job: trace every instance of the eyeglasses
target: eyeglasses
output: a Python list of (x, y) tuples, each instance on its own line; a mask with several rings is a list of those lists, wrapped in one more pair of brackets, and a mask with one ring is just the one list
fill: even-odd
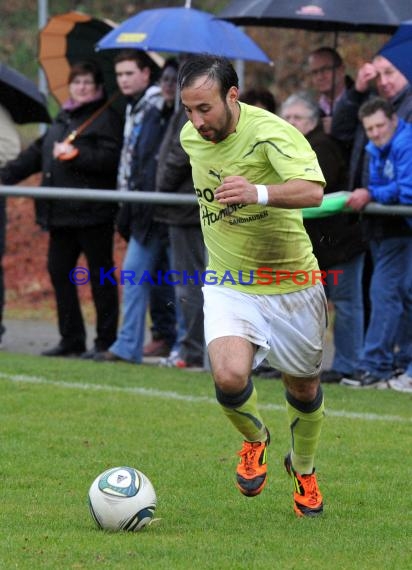
[(318, 75), (323, 75), (323, 74), (331, 72), (339, 66), (333, 65), (326, 66), (326, 65), (319, 68), (310, 70), (308, 72), (311, 77), (314, 77)]

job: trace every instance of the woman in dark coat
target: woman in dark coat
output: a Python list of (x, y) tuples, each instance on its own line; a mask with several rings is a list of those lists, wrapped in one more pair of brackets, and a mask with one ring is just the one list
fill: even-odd
[[(105, 351), (116, 338), (118, 319), (118, 291), (113, 279), (100, 283), (100, 270), (105, 272), (113, 267), (113, 248), (114, 222), (117, 206), (110, 202), (102, 202), (67, 199), (58, 200), (47, 199), (36, 202), (36, 218), (41, 227), (49, 232), (48, 269), (56, 296), (60, 341), (56, 346), (42, 353), (47, 356), (81, 355), (86, 358), (92, 358), (96, 352)], [(67, 188), (115, 189), (119, 157), (122, 139), (122, 118), (107, 104), (101, 70), (92, 62), (78, 62), (72, 66), (69, 76), (69, 91), (70, 97), (44, 135), (35, 141), (14, 160), (7, 163), (0, 171), (0, 177), (4, 184), (15, 184), (35, 173), (42, 172), (41, 186), (62, 188), (62, 193)], [(96, 323), (97, 332), (93, 348), (86, 352), (86, 333), (77, 291), (79, 280), (90, 281), (97, 318)], [(73, 272), (81, 253), (87, 258), (88, 266), (81, 274)]]
[[(367, 248), (357, 217), (349, 214), (338, 214), (333, 216), (304, 221), (306, 229), (311, 239), (314, 253), (317, 258), (321, 270), (340, 270), (338, 283), (334, 282), (333, 273), (326, 276), (326, 291), (335, 308), (334, 333), (335, 352), (331, 370), (321, 372), (321, 381), (329, 383), (339, 382), (344, 378), (355, 378), (358, 372), (360, 354), (363, 343), (364, 329), (362, 283), (362, 276), (365, 252)], [(302, 92), (291, 96), (282, 104), (281, 116), (296, 127), (307, 139), (316, 153), (326, 181), (325, 194), (345, 190), (347, 169), (340, 146), (332, 137), (324, 132), (321, 124), (319, 107), (308, 94)]]

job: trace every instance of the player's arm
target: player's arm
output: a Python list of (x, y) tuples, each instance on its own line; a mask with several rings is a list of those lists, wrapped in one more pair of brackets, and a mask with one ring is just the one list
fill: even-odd
[(300, 179), (293, 179), (281, 184), (273, 185), (256, 185), (251, 183), (245, 178), (241, 176), (229, 176), (224, 179), (223, 184), (216, 189), (214, 198), (222, 204), (257, 204), (266, 205), (279, 208), (296, 209), (319, 206), (323, 198), (323, 188), (321, 183)]

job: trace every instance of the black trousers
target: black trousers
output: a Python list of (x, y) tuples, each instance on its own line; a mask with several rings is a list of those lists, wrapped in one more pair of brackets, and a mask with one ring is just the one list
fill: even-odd
[(114, 229), (112, 223), (84, 228), (54, 228), (50, 230), (50, 235), (48, 257), (48, 269), (55, 292), (58, 318), (58, 324), (62, 345), (70, 347), (81, 347), (86, 345), (86, 332), (80, 305), (77, 287), (82, 286), (74, 284), (70, 278), (70, 273), (78, 264), (79, 257), (83, 252), (86, 257), (90, 274), (90, 281), (96, 313), (96, 336), (94, 343), (97, 350), (107, 350), (116, 338), (119, 314), (119, 302), (117, 282), (113, 285), (107, 277), (100, 282), (100, 271), (108, 272), (114, 265), (113, 256), (113, 245)]
[(174, 226), (170, 225), (169, 230), (172, 264), (172, 268), (179, 272), (181, 276), (185, 274), (192, 275), (199, 274), (199, 283), (190, 281), (186, 284), (180, 284), (175, 286), (176, 301), (180, 304), (186, 331), (185, 335), (181, 342), (180, 356), (190, 364), (197, 365), (203, 365), (204, 338), (203, 298), (201, 276), (205, 269), (205, 247), (200, 226)]

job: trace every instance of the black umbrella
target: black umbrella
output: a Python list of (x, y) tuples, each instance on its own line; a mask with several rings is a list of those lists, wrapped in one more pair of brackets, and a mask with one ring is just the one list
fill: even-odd
[(35, 83), (14, 69), (0, 62), (0, 104), (4, 106), (10, 113), (15, 123), (19, 124), (34, 123), (51, 123), (51, 118), (48, 112), (46, 100), (45, 96), (40, 92)]
[(412, 4), (407, 0), (381, 0), (377, 1), (337, 0), (232, 0), (224, 10), (218, 14), (219, 18), (226, 19), (238, 25), (280, 27), (321, 31), (335, 31), (381, 33), (393, 33), (402, 21), (412, 18)]

